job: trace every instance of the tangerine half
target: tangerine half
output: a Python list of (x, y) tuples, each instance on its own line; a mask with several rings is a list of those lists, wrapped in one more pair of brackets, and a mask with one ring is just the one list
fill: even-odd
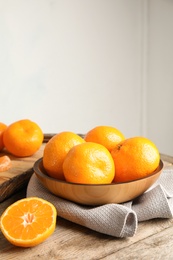
[(56, 225), (57, 211), (53, 204), (43, 199), (35, 197), (31, 197), (29, 198), (25, 198), (17, 201), (11, 205), (5, 210), (0, 219), (0, 224), (1, 230), (6, 239), (11, 243), (16, 246), (25, 247), (32, 247), (38, 245), (46, 239), (54, 232)]

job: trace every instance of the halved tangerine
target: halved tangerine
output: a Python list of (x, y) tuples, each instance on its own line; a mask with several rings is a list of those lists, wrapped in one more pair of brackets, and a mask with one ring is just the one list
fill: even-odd
[(57, 213), (56, 209), (53, 204), (43, 199), (35, 197), (28, 197), (30, 198), (25, 198), (17, 201), (8, 207), (1, 216), (0, 223), (1, 230), (4, 235), (9, 242), (17, 246), (24, 247), (30, 247), (38, 245), (51, 235), (55, 231)]

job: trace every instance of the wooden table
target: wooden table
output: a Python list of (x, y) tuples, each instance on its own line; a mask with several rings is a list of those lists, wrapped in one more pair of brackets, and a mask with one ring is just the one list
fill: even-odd
[[(53, 259), (68, 260), (78, 259), (82, 260), (101, 259), (111, 260), (116, 259), (120, 260), (129, 259), (133, 260), (138, 259), (147, 260), (152, 259), (164, 259), (169, 260), (173, 259), (173, 219), (157, 219), (140, 223), (136, 235), (131, 238), (122, 239), (104, 235), (70, 222), (62, 218), (58, 217), (56, 231), (48, 239), (38, 246), (31, 248), (19, 248), (12, 245), (5, 239), (0, 231), (0, 260), (15, 259), (17, 260), (22, 259), (42, 260)], [(12, 203), (21, 198), (25, 197), (26, 188), (24, 188), (14, 195), (0, 203), (0, 214)], [(173, 163), (173, 157), (161, 155), (163, 161), (167, 163)]]

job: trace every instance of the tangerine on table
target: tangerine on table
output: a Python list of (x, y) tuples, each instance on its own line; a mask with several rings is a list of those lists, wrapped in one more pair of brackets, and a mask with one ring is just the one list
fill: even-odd
[(114, 161), (115, 167), (115, 175), (114, 182), (123, 182), (130, 181), (142, 178), (147, 176), (154, 172), (159, 165), (160, 159), (160, 155), (158, 149), (154, 143), (150, 140), (144, 137), (133, 137), (125, 140), (119, 143), (111, 152), (112, 157)]
[(10, 153), (18, 157), (25, 157), (33, 155), (40, 147), (43, 141), (44, 136), (42, 131), (38, 124), (27, 119), (23, 119), (15, 122), (8, 126), (5, 130), (3, 134), (3, 141), (6, 148)]
[(4, 155), (0, 157), (0, 172), (2, 172), (6, 171), (10, 169), (12, 164), (11, 163), (11, 159), (8, 157), (10, 156)]
[(34, 197), (29, 197), (31, 198), (26, 198), (19, 200), (11, 205), (5, 210), (0, 219), (0, 224), (1, 230), (7, 240), (11, 243), (17, 246), (24, 247), (30, 247), (38, 245), (51, 235), (54, 231), (56, 226), (56, 222), (57, 212), (55, 208), (52, 204), (47, 201), (40, 198)]
[(4, 148), (3, 135), (4, 132), (7, 127), (7, 125), (1, 122), (0, 123), (0, 151)]
[(87, 142), (74, 146), (67, 154), (63, 164), (63, 168), (64, 174), (66, 181), (75, 183), (86, 184), (107, 184), (111, 183), (114, 178), (115, 171), (114, 162), (110, 153), (107, 148), (100, 144), (90, 142)]
[(63, 168), (62, 166), (65, 158), (70, 149), (74, 146), (81, 143), (85, 142), (83, 138), (73, 132), (65, 131), (57, 134), (51, 138), (45, 146), (43, 154), (43, 165), (45, 169), (49, 176), (50, 176), (57, 179), (64, 180)]
[(85, 141), (89, 142), (93, 142), (101, 144), (107, 148), (110, 151), (121, 141), (125, 139), (125, 138), (122, 132), (116, 128), (115, 127), (107, 126), (96, 126), (96, 127), (90, 130), (85, 136)]

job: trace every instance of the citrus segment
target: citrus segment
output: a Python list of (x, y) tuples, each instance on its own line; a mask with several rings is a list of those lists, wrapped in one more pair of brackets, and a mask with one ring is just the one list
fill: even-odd
[(85, 136), (85, 141), (89, 142), (93, 142), (101, 144), (107, 148), (110, 151), (121, 141), (125, 139), (123, 133), (114, 127), (108, 126), (96, 126), (96, 127), (90, 130)]
[(6, 155), (2, 156), (0, 158), (0, 172), (3, 172), (9, 170), (11, 167), (11, 159)]
[(64, 174), (66, 181), (75, 183), (90, 184), (107, 184), (111, 183), (114, 177), (115, 170), (114, 167), (114, 163), (110, 153), (104, 146), (96, 143), (86, 142), (81, 144), (74, 146), (68, 153), (64, 161), (63, 166)]
[(55, 208), (52, 204), (47, 201), (40, 198), (31, 197), (29, 198), (25, 198), (18, 201), (9, 206), (4, 212), (1, 217), (0, 222), (1, 230), (4, 235), (8, 241), (17, 246), (24, 247), (30, 247), (38, 245), (51, 235), (55, 231), (57, 213)]
[(43, 156), (43, 165), (48, 175), (52, 177), (60, 180), (64, 180), (64, 175), (62, 166), (65, 158), (70, 149), (74, 146), (81, 143), (85, 142), (83, 138), (73, 132), (65, 131), (57, 134), (50, 139), (46, 145), (44, 149)]
[(115, 176), (114, 181), (117, 182), (124, 182), (134, 180), (145, 177), (149, 175), (156, 170), (156, 169), (159, 165), (160, 159), (160, 155), (158, 149), (154, 143), (148, 139), (144, 137), (133, 137), (125, 140), (119, 143), (111, 152), (111, 154), (113, 158), (115, 166)]
[(22, 119), (24, 120), (20, 120), (13, 123), (7, 127), (3, 134), (3, 141), (6, 148), (10, 153), (16, 156), (21, 157), (25, 157), (33, 155), (40, 147), (43, 141), (43, 133), (40, 127), (36, 123), (31, 121), (27, 119)]

